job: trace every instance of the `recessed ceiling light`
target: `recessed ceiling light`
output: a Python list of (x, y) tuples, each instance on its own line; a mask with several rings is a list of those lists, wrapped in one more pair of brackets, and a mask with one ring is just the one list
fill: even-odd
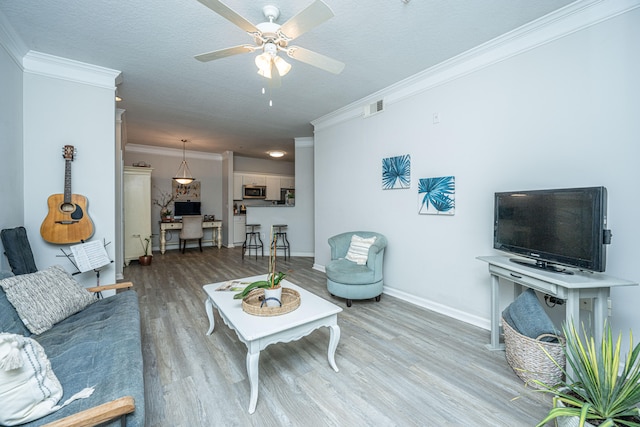
[(270, 150), (272, 151), (268, 151), (269, 156), (276, 158), (278, 158), (282, 157), (287, 153), (281, 150)]

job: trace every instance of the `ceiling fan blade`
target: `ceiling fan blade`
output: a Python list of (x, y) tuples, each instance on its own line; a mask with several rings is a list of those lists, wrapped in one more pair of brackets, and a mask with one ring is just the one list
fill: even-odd
[(332, 10), (321, 0), (317, 0), (301, 11), (286, 22), (278, 29), (278, 34), (290, 40), (294, 39), (334, 16)]
[(196, 59), (202, 62), (206, 62), (223, 58), (234, 55), (252, 52), (255, 51), (255, 46), (249, 45), (240, 45), (238, 46), (232, 47), (220, 50), (205, 53), (195, 56), (195, 60)]
[(218, 0), (197, 0), (202, 4), (228, 20), (242, 29), (247, 32), (251, 33), (260, 32), (257, 27), (225, 4)]
[(285, 50), (288, 56), (292, 58), (332, 73), (335, 74), (339, 74), (343, 71), (345, 64), (341, 62), (307, 49), (296, 46), (292, 46)]

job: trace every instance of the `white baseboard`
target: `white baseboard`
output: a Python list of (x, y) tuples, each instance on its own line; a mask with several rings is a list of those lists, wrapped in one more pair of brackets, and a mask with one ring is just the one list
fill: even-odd
[[(403, 291), (386, 286), (384, 286), (383, 293), (397, 298), (410, 303), (464, 322), (481, 328), (486, 330), (490, 330), (490, 320), (486, 318), (482, 318), (453, 308), (448, 306), (409, 294)], [(314, 263), (312, 267), (316, 271), (326, 272), (324, 265)]]
[(448, 306), (409, 294), (403, 291), (385, 286), (383, 293), (397, 298), (410, 303), (433, 311), (481, 328), (486, 330), (490, 330), (490, 320), (485, 318), (479, 317), (453, 308)]

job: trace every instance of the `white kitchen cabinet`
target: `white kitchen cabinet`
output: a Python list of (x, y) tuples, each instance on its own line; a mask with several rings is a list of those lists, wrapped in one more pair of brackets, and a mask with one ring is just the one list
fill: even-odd
[(266, 176), (266, 200), (280, 200), (281, 177), (277, 176)]
[(295, 178), (293, 177), (280, 177), (280, 187), (283, 188), (291, 189), (295, 188)]
[(129, 265), (130, 261), (136, 259), (145, 253), (140, 239), (151, 238), (151, 177), (152, 169), (144, 167), (133, 167), (125, 166), (123, 173), (123, 199), (124, 221), (124, 234), (123, 238), (124, 248), (124, 261), (125, 265)]
[(242, 174), (243, 180), (242, 178), (243, 185), (265, 186), (266, 184), (266, 176), (262, 175), (252, 174)]
[(234, 215), (233, 220), (233, 237), (234, 245), (241, 245), (245, 241), (246, 225), (246, 215)]

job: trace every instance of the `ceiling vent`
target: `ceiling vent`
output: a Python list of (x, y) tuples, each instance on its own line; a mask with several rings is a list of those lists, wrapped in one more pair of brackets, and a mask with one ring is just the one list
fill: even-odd
[(384, 103), (382, 99), (367, 105), (364, 108), (364, 116), (365, 118), (381, 112), (384, 111)]

